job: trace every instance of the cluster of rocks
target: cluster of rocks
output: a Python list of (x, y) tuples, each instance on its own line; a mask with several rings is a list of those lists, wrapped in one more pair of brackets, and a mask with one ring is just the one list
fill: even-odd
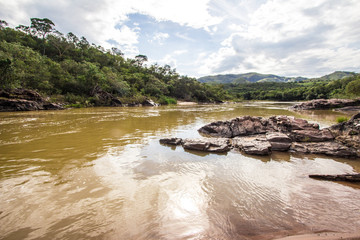
[(360, 157), (360, 113), (345, 122), (335, 125), (329, 128), (319, 129), (319, 125), (315, 123), (310, 123), (305, 120), (287, 116), (273, 116), (268, 118), (245, 116), (226, 121), (217, 121), (201, 127), (198, 132), (207, 137), (196, 139), (166, 138), (160, 140), (160, 144), (181, 145), (186, 149), (213, 152), (226, 152), (232, 149), (236, 149), (247, 154), (260, 155), (269, 155), (273, 151), (288, 151), (304, 153), (321, 154), (343, 157)]
[(0, 94), (0, 112), (9, 111), (23, 111), (44, 110), (59, 110), (64, 108), (60, 104), (56, 104), (45, 100), (40, 94), (35, 91), (27, 89), (15, 89), (7, 91), (1, 89)]
[(358, 99), (318, 99), (305, 102), (294, 105), (290, 108), (293, 110), (316, 110), (327, 109), (340, 108), (345, 111), (349, 111), (358, 110), (360, 105), (360, 98), (356, 98)]

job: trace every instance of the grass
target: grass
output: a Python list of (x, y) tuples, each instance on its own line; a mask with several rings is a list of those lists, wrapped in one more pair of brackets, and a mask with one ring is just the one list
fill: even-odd
[(336, 119), (337, 123), (340, 123), (345, 122), (349, 120), (347, 117), (339, 117)]

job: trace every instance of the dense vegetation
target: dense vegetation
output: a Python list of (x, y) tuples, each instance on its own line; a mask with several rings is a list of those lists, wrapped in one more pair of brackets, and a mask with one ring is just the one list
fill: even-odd
[(51, 97), (55, 101), (93, 105), (106, 105), (107, 103), (98, 98), (98, 91), (109, 93), (118, 98), (125, 103), (140, 103), (149, 97), (164, 104), (175, 103), (177, 99), (205, 102), (215, 102), (228, 98), (221, 85), (213, 86), (198, 82), (196, 79), (185, 76), (181, 76), (173, 69), (169, 65), (161, 66), (154, 64), (150, 66), (146, 66), (147, 56), (139, 55), (132, 59), (126, 59), (120, 49), (114, 48), (106, 50), (102, 47), (89, 43), (85, 37), (78, 38), (71, 32), (65, 35), (57, 31), (53, 22), (48, 19), (31, 18), (31, 26), (21, 25), (12, 30), (4, 20), (0, 21), (0, 89), (23, 88), (33, 89)]
[(353, 98), (360, 97), (360, 74), (355, 74), (352, 76), (334, 80), (314, 79), (305, 81), (285, 83), (279, 82), (261, 82), (237, 84), (225, 84), (224, 86), (232, 96), (239, 99), (250, 100), (270, 100), (285, 101), (308, 100), (323, 98), (327, 99), (330, 98)]
[[(146, 55), (138, 55), (133, 59), (125, 58), (123, 53), (117, 47), (107, 51), (102, 47), (89, 43), (85, 37), (78, 38), (71, 32), (65, 35), (57, 31), (53, 22), (48, 19), (32, 18), (30, 26), (20, 25), (14, 29), (7, 26), (6, 21), (0, 20), (0, 89), (25, 88), (36, 90), (51, 98), (54, 102), (67, 102), (71, 104), (92, 105), (109, 105), (108, 98), (101, 98), (101, 93), (105, 93), (119, 99), (123, 103), (140, 103), (150, 98), (163, 104), (176, 103), (177, 99), (189, 101), (210, 102), (216, 102), (226, 100), (276, 100), (283, 101), (308, 100), (322, 98), (352, 98), (360, 96), (360, 74), (351, 73), (349, 77), (344, 78), (342, 72), (325, 76), (319, 79), (289, 78), (282, 79), (275, 75), (268, 75), (252, 73), (237, 75), (218, 75), (215, 82), (219, 82), (223, 77), (228, 76), (233, 78), (227, 83), (216, 83), (210, 84), (202, 83), (193, 78), (181, 76), (168, 65), (162, 66), (155, 64), (146, 66), (147, 59)], [(267, 82), (273, 79), (280, 81), (292, 81), (290, 82)]]

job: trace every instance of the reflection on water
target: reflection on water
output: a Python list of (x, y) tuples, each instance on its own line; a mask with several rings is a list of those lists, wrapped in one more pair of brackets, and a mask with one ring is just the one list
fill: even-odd
[(196, 130), (204, 124), (217, 120), (225, 120), (244, 115), (262, 116), (291, 115), (317, 122), (323, 127), (333, 124), (342, 113), (329, 111), (293, 112), (286, 110), (292, 103), (264, 102), (251, 102), (240, 104), (156, 107), (152, 108), (107, 108), (79, 109), (51, 112), (0, 113), (0, 239), (269, 239), (290, 234), (330, 230), (337, 231), (353, 231), (360, 228), (360, 187), (356, 184), (345, 184), (309, 179), (308, 174), (336, 174), (360, 172), (360, 161), (311, 155), (292, 155), (288, 153), (276, 153), (266, 157), (247, 156), (234, 151), (224, 155), (198, 153), (184, 150), (180, 147), (166, 147), (158, 143), (159, 138), (173, 136), (189, 138), (200, 137)]

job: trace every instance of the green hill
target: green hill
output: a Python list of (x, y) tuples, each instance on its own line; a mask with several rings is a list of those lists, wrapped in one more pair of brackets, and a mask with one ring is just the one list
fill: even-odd
[(265, 82), (296, 82), (305, 80), (308, 78), (298, 77), (284, 77), (271, 74), (263, 74), (251, 72), (252, 73), (238, 74), (229, 74), (221, 75), (207, 76), (198, 78), (198, 82), (199, 81), (203, 83), (220, 83), (224, 84), (233, 83), (244, 83)]

